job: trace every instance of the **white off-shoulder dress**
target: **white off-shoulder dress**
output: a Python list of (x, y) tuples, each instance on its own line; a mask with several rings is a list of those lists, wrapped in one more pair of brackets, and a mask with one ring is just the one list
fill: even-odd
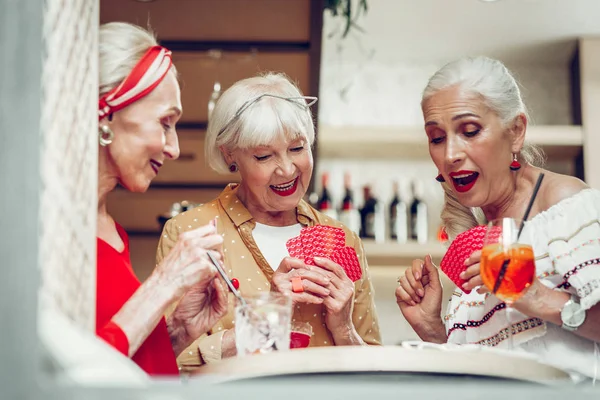
[[(600, 191), (593, 189), (585, 189), (538, 214), (525, 224), (522, 234), (522, 241), (531, 245), (534, 251), (537, 277), (547, 286), (557, 290), (577, 294), (584, 309), (589, 309), (600, 301)], [(511, 310), (510, 314), (515, 350), (533, 353), (543, 362), (563, 369), (590, 377), (600, 377), (598, 347), (594, 342), (567, 331), (556, 325)], [(508, 330), (505, 305), (491, 294), (479, 294), (473, 290), (469, 295), (457, 289), (451, 297), (444, 320), (449, 343), (463, 344), (472, 343), (490, 346), (506, 347)]]

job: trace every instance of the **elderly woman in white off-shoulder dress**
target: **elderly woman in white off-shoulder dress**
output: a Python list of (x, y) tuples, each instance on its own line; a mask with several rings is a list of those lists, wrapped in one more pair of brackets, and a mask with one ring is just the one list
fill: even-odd
[[(542, 171), (545, 176), (521, 236), (534, 249), (537, 277), (523, 296), (513, 304), (514, 310), (510, 315), (510, 330), (516, 351), (525, 351), (537, 355), (541, 361), (590, 377), (597, 377), (599, 365), (598, 344), (600, 338), (600, 191), (589, 188), (585, 183), (575, 178), (546, 171), (536, 167), (540, 152), (525, 142), (528, 119), (518, 86), (509, 71), (498, 61), (483, 57), (460, 59), (445, 66), (431, 78), (423, 94), (422, 106), (431, 157), (440, 173), (436, 179), (442, 183), (446, 194), (442, 220), (451, 239), (460, 233), (490, 220), (506, 217), (522, 218), (538, 177)], [(498, 307), (502, 302), (483, 288), (479, 270), (481, 251), (476, 251), (464, 262), (468, 267), (461, 275), (467, 282), (453, 294), (444, 318), (440, 319), (442, 294), (438, 273), (429, 256), (423, 261), (417, 259), (399, 280), (400, 284), (396, 291), (397, 301), (404, 316), (423, 340), (438, 343), (474, 343), (489, 346), (507, 347), (508, 327), (505, 307)], [(461, 290), (477, 289), (467, 294)]]

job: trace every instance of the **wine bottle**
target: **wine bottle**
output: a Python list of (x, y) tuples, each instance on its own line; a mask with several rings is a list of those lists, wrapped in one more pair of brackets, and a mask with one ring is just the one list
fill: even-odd
[(410, 207), (410, 238), (422, 244), (426, 243), (428, 239), (428, 226), (427, 207), (426, 203), (421, 200), (421, 196), (417, 182), (413, 180), (412, 185), (413, 200)]
[(360, 217), (358, 211), (355, 206), (354, 201), (353, 193), (351, 187), (351, 179), (350, 175), (347, 171), (344, 176), (344, 186), (345, 192), (340, 211), (339, 212), (339, 218), (341, 222), (354, 232), (358, 234), (360, 233)]
[(400, 243), (406, 243), (408, 239), (408, 208), (406, 203), (402, 199), (399, 193), (399, 187), (398, 182), (393, 182), (393, 195), (389, 210), (389, 230), (391, 239)]
[(360, 216), (361, 224), (359, 237), (366, 238), (375, 239), (375, 217), (377, 201), (373, 196), (371, 192), (371, 187), (367, 185), (363, 187), (364, 202), (363, 206), (360, 210)]
[(317, 203), (317, 209), (324, 214), (329, 216), (334, 219), (338, 217), (335, 209), (333, 205), (332, 199), (328, 189), (329, 175), (326, 171), (322, 175), (322, 187), (321, 194)]

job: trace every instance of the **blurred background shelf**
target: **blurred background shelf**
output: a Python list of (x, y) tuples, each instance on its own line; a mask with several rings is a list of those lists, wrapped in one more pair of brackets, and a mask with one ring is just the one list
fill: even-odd
[(415, 258), (423, 259), (427, 254), (431, 255), (434, 262), (438, 264), (445, 253), (446, 249), (440, 242), (429, 242), (424, 244), (420, 244), (416, 242), (410, 241), (406, 243), (399, 243), (390, 241), (378, 243), (370, 239), (363, 239), (364, 250), (368, 260), (369, 265), (388, 266), (409, 266)]
[[(428, 143), (423, 128), (419, 126), (407, 127), (381, 127), (333, 126), (321, 125), (319, 129), (319, 155), (324, 158), (361, 158), (365, 159), (382, 158), (417, 158), (428, 157)], [(583, 147), (583, 128), (578, 125), (543, 125), (528, 127), (526, 139), (530, 142), (541, 147), (549, 157), (571, 158), (579, 155)]]

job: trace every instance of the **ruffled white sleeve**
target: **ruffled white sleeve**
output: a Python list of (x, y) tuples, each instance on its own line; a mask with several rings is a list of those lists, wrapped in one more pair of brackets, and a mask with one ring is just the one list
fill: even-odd
[(583, 307), (589, 309), (600, 301), (600, 191), (592, 189), (586, 189), (558, 203), (546, 211), (537, 215), (531, 222), (530, 230), (538, 233), (532, 238), (534, 250), (546, 248), (548, 258), (551, 263), (550, 267), (557, 289), (562, 289), (577, 295)]

